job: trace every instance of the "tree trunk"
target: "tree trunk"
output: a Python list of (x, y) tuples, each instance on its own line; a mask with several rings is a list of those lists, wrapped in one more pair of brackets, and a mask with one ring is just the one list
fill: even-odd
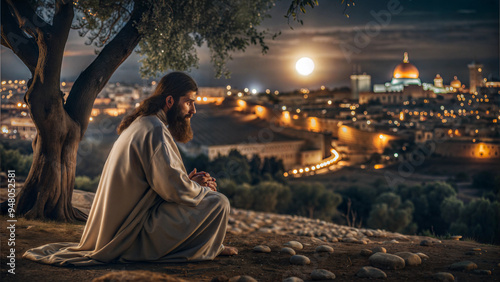
[(75, 179), (76, 160), (78, 147), (81, 137), (79, 125), (68, 116), (62, 107), (62, 101), (61, 106), (50, 109), (47, 119), (37, 124), (38, 132), (33, 142), (33, 163), (23, 188), (20, 192), (17, 199), (16, 212), (29, 219), (49, 219), (68, 222), (76, 220), (86, 220), (86, 214), (72, 207), (71, 201)]
[(312, 220), (314, 213), (314, 206), (309, 206), (308, 209), (309, 214), (309, 218), (311, 218)]

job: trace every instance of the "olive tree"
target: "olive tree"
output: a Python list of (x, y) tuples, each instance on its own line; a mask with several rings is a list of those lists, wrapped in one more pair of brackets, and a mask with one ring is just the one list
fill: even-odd
[[(171, 70), (186, 70), (197, 65), (198, 60), (196, 47), (204, 44), (208, 47), (217, 76), (227, 73), (226, 62), (234, 51), (244, 51), (250, 44), (259, 45), (264, 53), (268, 48), (264, 40), (271, 34), (257, 29), (274, 3), (270, 0), (140, 0), (109, 0), (105, 1), (91, 0), (55, 0), (1, 0), (1, 44), (17, 55), (31, 73), (24, 99), (37, 130), (37, 134), (32, 143), (33, 151), (33, 162), (23, 188), (17, 196), (16, 214), (29, 218), (52, 219), (63, 221), (84, 220), (87, 216), (70, 205), (75, 182), (75, 171), (78, 146), (86, 131), (94, 101), (115, 71), (135, 49), (141, 56), (141, 73), (145, 76), (152, 76)], [(60, 86), (60, 82), (63, 56), (69, 33), (71, 28), (78, 29), (81, 36), (86, 36), (88, 44), (93, 44), (98, 54), (90, 65), (84, 69), (76, 80), (65, 101)], [(2, 202), (2, 211), (6, 210), (7, 204)]]
[[(274, 4), (274, 0), (75, 0), (1, 0), (1, 44), (16, 54), (31, 73), (24, 99), (37, 130), (37, 134), (32, 143), (33, 151), (33, 162), (24, 186), (16, 200), (16, 213), (27, 218), (53, 219), (62, 221), (85, 220), (87, 215), (71, 206), (72, 191), (74, 187), (76, 162), (78, 146), (86, 131), (94, 101), (112, 75), (135, 49), (141, 56), (141, 66), (140, 71), (143, 76), (155, 76), (170, 70), (187, 70), (198, 65), (197, 48), (205, 44), (209, 49), (216, 76), (227, 75), (226, 63), (234, 51), (245, 51), (249, 45), (258, 45), (264, 54), (268, 49), (265, 40), (275, 36), (257, 28)], [(86, 36), (88, 45), (95, 45), (97, 55), (91, 64), (82, 71), (65, 100), (60, 87), (63, 54), (71, 28), (78, 30), (81, 36)], [(285, 16), (302, 23), (297, 14), (306, 12), (306, 7), (313, 8), (318, 5), (318, 0), (290, 0), (290, 7)], [(352, 0), (338, 0), (346, 8)], [(7, 209), (7, 201), (0, 206), (4, 213)]]

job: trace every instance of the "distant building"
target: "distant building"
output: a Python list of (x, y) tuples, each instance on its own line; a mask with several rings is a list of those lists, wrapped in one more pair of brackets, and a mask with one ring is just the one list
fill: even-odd
[(1, 121), (1, 127), (2, 135), (6, 137), (15, 136), (19, 135), (20, 139), (33, 139), (36, 135), (37, 130), (31, 118), (29, 117), (14, 117), (6, 119)]
[[(248, 115), (239, 115), (232, 113), (233, 108), (222, 109), (224, 108), (211, 109), (212, 105), (199, 105), (196, 114), (191, 121), (194, 134), (194, 139), (186, 144), (179, 144), (179, 147), (187, 154), (193, 156), (203, 154), (212, 160), (220, 156), (228, 155), (231, 150), (237, 150), (243, 155), (250, 159), (254, 155), (258, 155), (261, 159), (274, 157), (283, 161), (284, 168), (289, 169), (299, 165), (305, 165), (314, 164), (323, 159), (323, 151), (319, 148), (314, 148), (307, 140), (298, 138), (290, 137), (274, 130), (275, 124), (260, 118), (255, 118), (251, 119)], [(263, 111), (254, 115), (263, 114)]]
[(197, 94), (200, 96), (217, 97), (225, 97), (227, 91), (225, 87), (199, 87), (198, 90)]
[(385, 92), (372, 93), (374, 92), (366, 92), (360, 93), (359, 102), (361, 104), (365, 104), (371, 101), (382, 104), (401, 104), (406, 101), (425, 98), (436, 98), (436, 93), (430, 90), (426, 90), (422, 87), (418, 85), (409, 85), (405, 87), (400, 91), (396, 92), (389, 91)]
[(483, 80), (482, 73), (483, 65), (481, 64), (477, 64), (474, 60), (472, 63), (468, 65), (469, 71), (469, 89), (470, 93), (476, 93), (479, 86), (482, 86)]
[(352, 93), (351, 99), (356, 100), (360, 99), (359, 98), (359, 93), (362, 92), (366, 92), (371, 90), (371, 76), (366, 74), (356, 74), (350, 76), (351, 82), (351, 95)]
[(403, 62), (396, 66), (393, 72), (393, 77), (391, 81), (384, 84), (375, 84), (373, 90), (374, 93), (381, 92), (398, 92), (403, 91), (404, 87), (411, 85), (416, 85), (421, 86), (422, 84), (419, 78), (419, 72), (417, 68), (412, 64), (409, 61), (407, 52), (405, 52)]
[(436, 143), (435, 154), (445, 157), (465, 158), (480, 159), (500, 159), (500, 140), (487, 140), (474, 142), (459, 140), (450, 140)]
[(450, 83), (450, 87), (451, 87), (453, 92), (457, 92), (458, 91), (459, 93), (462, 88), (462, 84), (460, 80), (459, 80), (457, 76), (454, 76), (454, 81), (453, 79)]
[(439, 75), (441, 74), (437, 74), (435, 78), (434, 79), (434, 86), (436, 87), (443, 88), (443, 78)]

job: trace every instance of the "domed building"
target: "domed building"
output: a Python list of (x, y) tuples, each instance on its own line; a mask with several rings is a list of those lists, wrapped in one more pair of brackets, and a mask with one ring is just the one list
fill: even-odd
[(419, 78), (419, 72), (417, 68), (412, 64), (409, 61), (407, 52), (404, 52), (403, 62), (397, 65), (394, 69), (393, 73), (393, 77), (391, 81), (384, 84), (378, 84), (374, 85), (373, 91), (376, 93), (381, 92), (399, 92), (403, 91), (406, 86), (414, 85), (421, 86), (422, 84)]
[[(439, 87), (434, 87), (434, 85), (427, 83), (422, 83), (419, 77), (420, 73), (416, 66), (415, 66), (409, 62), (408, 53), (404, 52), (403, 62), (399, 63), (393, 70), (393, 77), (390, 82), (387, 82), (383, 84), (373, 84), (373, 92), (359, 93), (359, 103), (362, 104), (372, 101), (377, 101), (383, 104), (400, 104), (413, 99), (428, 98), (435, 98), (437, 93), (446, 93), (446, 89)], [(436, 79), (441, 80), (442, 85), (442, 78), (438, 75)]]
[(404, 52), (404, 57), (403, 62), (396, 66), (393, 73), (393, 78), (391, 82), (392, 85), (401, 85), (401, 84), (405, 86), (410, 85), (421, 85), (421, 82), (419, 78), (419, 72), (417, 68), (412, 64), (409, 61), (407, 52)]
[(434, 86), (439, 88), (443, 88), (444, 87), (443, 84), (443, 78), (439, 75), (441, 74), (437, 74), (435, 78), (434, 79)]
[(454, 76), (454, 80), (452, 82), (451, 80), (450, 86), (454, 88), (455, 89), (460, 89), (462, 86), (462, 84), (460, 80), (458, 80), (457, 76)]

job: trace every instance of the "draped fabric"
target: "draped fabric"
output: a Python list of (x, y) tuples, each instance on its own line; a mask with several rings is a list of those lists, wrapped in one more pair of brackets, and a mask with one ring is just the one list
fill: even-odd
[(53, 243), (28, 250), (22, 257), (39, 262), (57, 265), (93, 265), (111, 262), (124, 262), (144, 261), (173, 262), (211, 260), (223, 250), (222, 244), (225, 234), (229, 210), (229, 202), (225, 196), (189, 179), (177, 147), (167, 127), (165, 114), (162, 109), (157, 115), (139, 117), (121, 134), (113, 146), (104, 167), (88, 220), (79, 243)]

